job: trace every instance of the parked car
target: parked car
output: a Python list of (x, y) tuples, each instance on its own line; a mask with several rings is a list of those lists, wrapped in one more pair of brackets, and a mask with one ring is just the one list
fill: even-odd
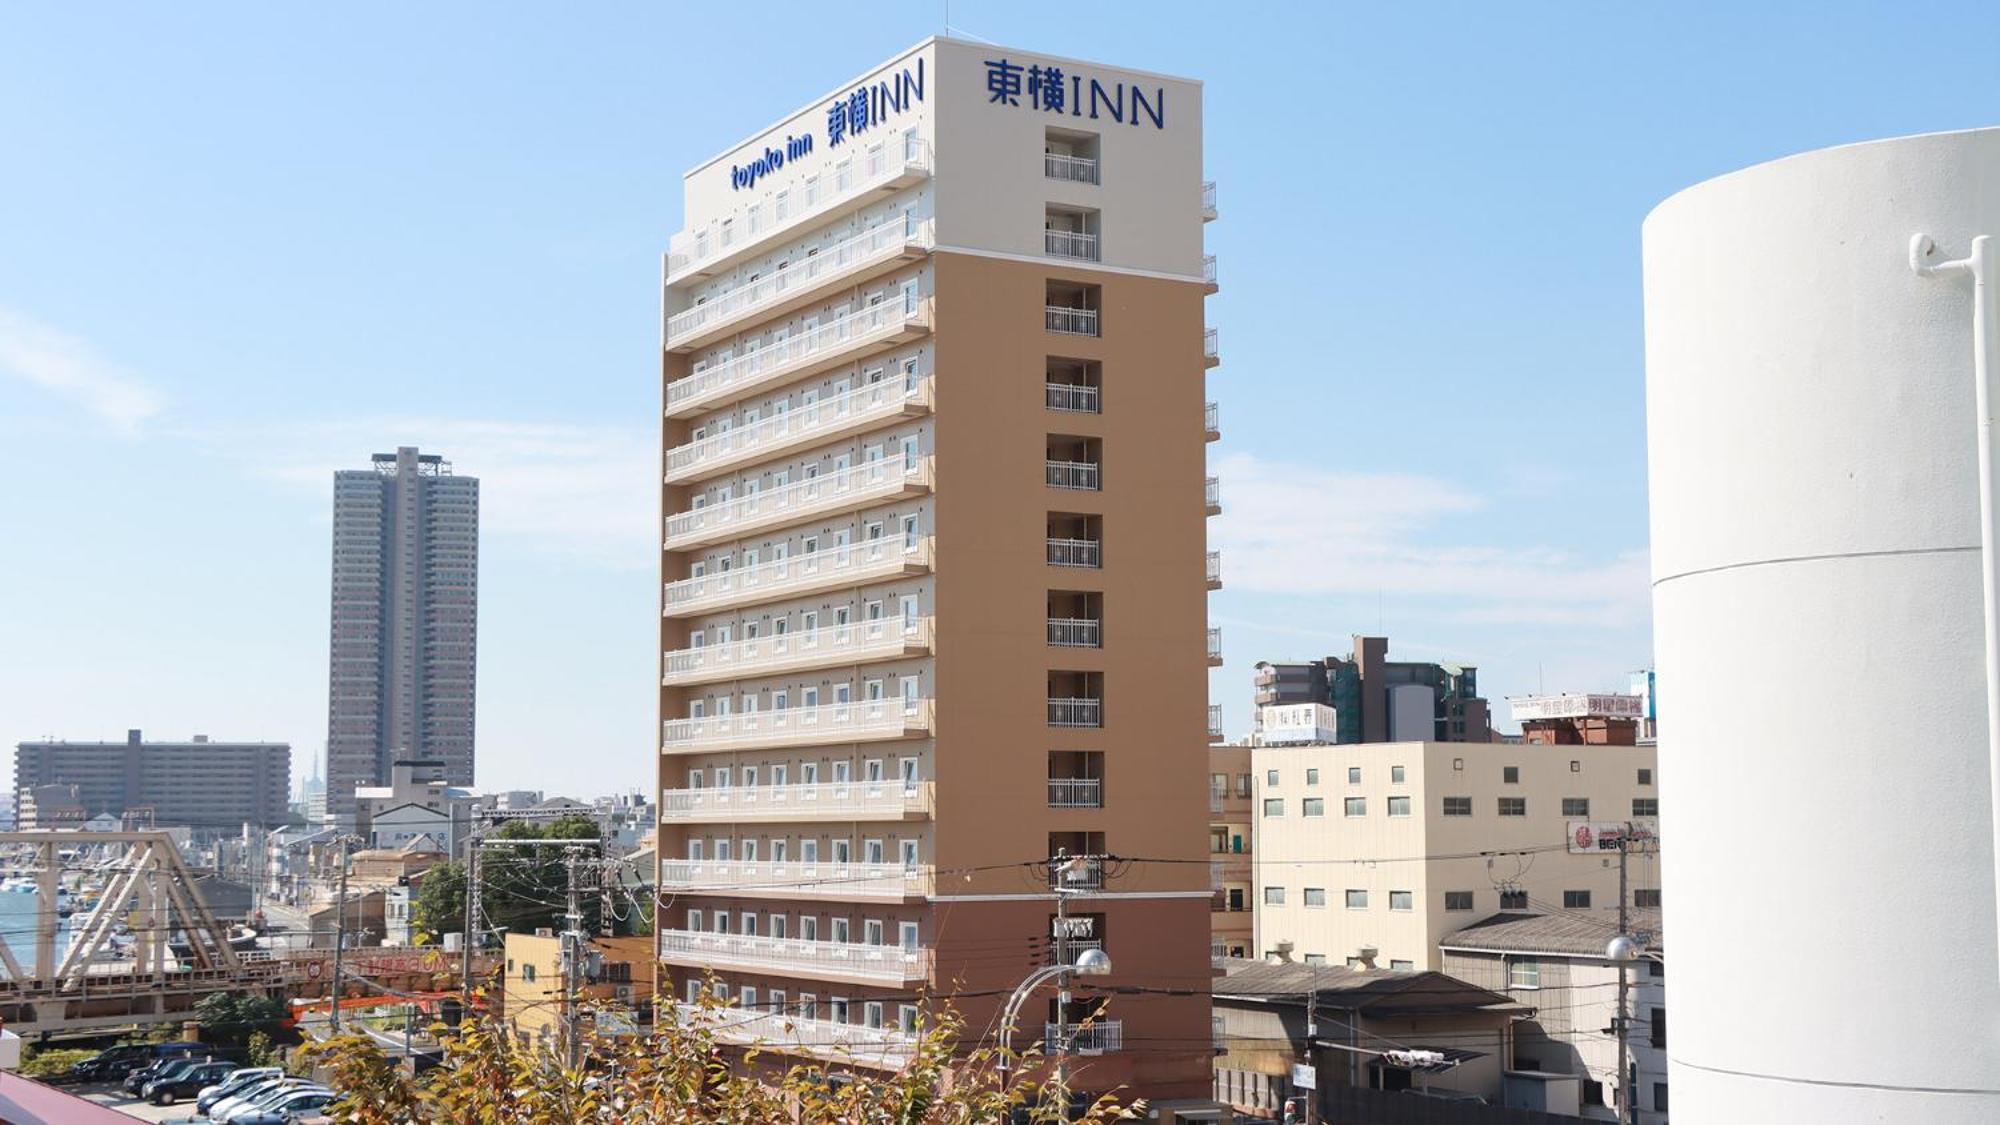
[(227, 1116), (213, 1119), (228, 1125), (286, 1125), (292, 1117), (305, 1115), (318, 1110), (336, 1099), (338, 1095), (328, 1087), (317, 1085), (308, 1085), (281, 1090), (253, 1104), (231, 1111)]
[(121, 1080), (133, 1070), (148, 1065), (164, 1057), (181, 1056), (200, 1048), (199, 1044), (178, 1043), (150, 1044), (123, 1044), (114, 1046), (75, 1064), (62, 1076), (62, 1083), (67, 1084)]
[(304, 1079), (281, 1075), (268, 1080), (256, 1082), (214, 1102), (205, 1112), (212, 1121), (225, 1121), (230, 1114), (251, 1105), (256, 1104), (284, 1089), (310, 1086), (315, 1084)]
[(154, 1105), (168, 1106), (184, 1099), (198, 1096), (201, 1090), (224, 1079), (240, 1067), (235, 1063), (223, 1060), (207, 1060), (172, 1070), (147, 1083), (141, 1090), (141, 1096)]
[(145, 1082), (161, 1076), (168, 1067), (178, 1063), (207, 1057), (211, 1049), (208, 1045), (188, 1042), (149, 1045), (156, 1050), (151, 1061), (139, 1060), (141, 1064), (124, 1071), (122, 1085), (126, 1092), (136, 1094), (142, 1089)]
[(235, 1071), (219, 1082), (200, 1090), (196, 1102), (197, 1113), (205, 1116), (219, 1102), (243, 1092), (252, 1087), (283, 1078), (286, 1074), (281, 1067), (246, 1067)]

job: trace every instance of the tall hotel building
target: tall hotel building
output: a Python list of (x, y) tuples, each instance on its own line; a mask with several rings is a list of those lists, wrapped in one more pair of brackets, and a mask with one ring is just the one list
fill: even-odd
[(478, 479), (456, 475), (441, 457), (404, 446), (392, 454), (373, 454), (370, 469), (336, 471), (332, 553), (329, 726), (327, 749), (327, 809), (336, 820), (352, 822), (356, 787), (388, 785), (396, 759), (440, 761), (449, 784), (468, 786), (474, 781), (478, 519)]
[[(889, 1068), (909, 1059), (922, 997), (952, 997), (974, 1038), (990, 1028), (1007, 993), (1033, 969), (1101, 945), (1115, 972), (1075, 981), (1067, 1011), (1046, 988), (1029, 1002), (1015, 1045), (1060, 1035), (1083, 1057), (1079, 1085), (1170, 1099), (1210, 1090), (1208, 887), (1204, 827), (1207, 641), (1205, 519), (1217, 500), (1205, 473), (1204, 371), (1217, 362), (1203, 314), (1213, 275), (1202, 244), (1213, 196), (1202, 178), (1200, 83), (978, 44), (932, 38), (687, 173), (685, 220), (665, 259), (660, 954), (677, 1000), (695, 997), (710, 969), (733, 1005), (727, 1037)], [(1086, 857), (1051, 875), (1052, 856)]]

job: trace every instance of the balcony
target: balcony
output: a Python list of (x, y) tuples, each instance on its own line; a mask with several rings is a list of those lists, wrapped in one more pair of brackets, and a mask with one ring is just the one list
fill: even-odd
[(776, 634), (668, 652), (664, 657), (663, 686), (707, 683), (839, 665), (843, 666), (925, 655), (932, 650), (933, 620), (928, 618), (907, 621), (893, 617), (799, 632)]
[(1219, 365), (1219, 334), (1217, 329), (1209, 328), (1204, 330), (1203, 349), (1204, 367), (1211, 368)]
[(669, 352), (684, 353), (724, 338), (750, 317), (766, 318), (781, 315), (825, 297), (840, 288), (857, 285), (923, 257), (934, 243), (931, 222), (912, 224), (900, 216), (851, 237), (819, 253), (803, 257), (769, 275), (728, 290), (706, 301), (669, 316), (666, 322), (666, 347)]
[(859, 1025), (799, 1017), (794, 1014), (728, 1008), (710, 1011), (679, 1002), (674, 1005), (682, 1025), (710, 1028), (718, 1041), (785, 1053), (831, 1059), (846, 1063), (893, 1071), (906, 1067), (916, 1055), (918, 1037), (894, 1028), (871, 1028)]
[(1094, 309), (1049, 305), (1045, 307), (1047, 332), (1058, 334), (1096, 337), (1101, 335), (1098, 311)]
[(667, 385), (666, 414), (672, 418), (687, 418), (717, 406), (790, 381), (795, 381), (922, 336), (930, 330), (931, 305), (928, 300), (913, 302), (897, 299), (876, 304), (696, 371)]
[(1208, 709), (1207, 730), (1207, 738), (1211, 744), (1220, 742), (1224, 739), (1222, 705), (1209, 705)]
[(683, 859), (668, 858), (661, 864), (660, 891), (681, 894), (739, 895), (779, 899), (801, 898), (831, 901), (898, 901), (924, 898), (932, 893), (933, 873), (929, 866), (906, 867), (888, 863), (791, 862)]
[(678, 232), (671, 240), (666, 263), (668, 285), (676, 285), (695, 277), (712, 276), (800, 235), (858, 203), (915, 184), (932, 174), (929, 147), (907, 135), (879, 142), (825, 177), (820, 198), (801, 202), (796, 211), (758, 232), (739, 236), (732, 232), (737, 224), (717, 224), (699, 230)]
[(1049, 778), (1048, 783), (1048, 807), (1053, 808), (1103, 808), (1102, 781), (1097, 778)]
[(900, 453), (767, 490), (750, 493), (672, 515), (666, 521), (665, 550), (684, 550), (708, 545), (790, 523), (844, 513), (926, 493), (931, 489), (931, 467), (929, 457), (909, 459)]
[(1045, 152), (1045, 177), (1049, 179), (1096, 185), (1100, 183), (1100, 170), (1099, 161), (1092, 158)]
[(1047, 699), (1048, 709), (1048, 725), (1052, 727), (1071, 728), (1102, 728), (1102, 699), (1089, 698), (1051, 697)]
[(934, 542), (930, 537), (913, 541), (897, 538), (875, 540), (770, 560), (737, 569), (725, 569), (665, 584), (663, 591), (663, 616), (679, 618), (699, 615), (929, 573), (933, 566)]
[(727, 823), (832, 820), (868, 821), (928, 819), (934, 808), (933, 783), (889, 779), (881, 781), (855, 781), (824, 784), (663, 790), (660, 811), (663, 823)]
[(1217, 202), (1217, 181), (1204, 181), (1201, 186), (1201, 214), (1204, 222), (1214, 221), (1218, 217)]
[(1205, 481), (1204, 493), (1206, 513), (1210, 516), (1220, 515), (1222, 509), (1220, 495), (1219, 478), (1209, 476)]
[(1051, 229), (1045, 229), (1045, 252), (1048, 256), (1089, 261), (1100, 261), (1099, 239), (1097, 235), (1088, 232)]
[(1219, 418), (1219, 404), (1212, 401), (1206, 403), (1204, 409), (1204, 433), (1206, 441), (1211, 442), (1218, 441), (1220, 437)]
[(1221, 629), (1217, 627), (1208, 627), (1207, 632), (1207, 662), (1209, 667), (1220, 667), (1223, 663)]
[(1095, 414), (1101, 412), (1101, 401), (1100, 388), (1090, 385), (1049, 382), (1045, 384), (1047, 409), (1058, 412)]
[(893, 985), (924, 981), (929, 977), (933, 951), (888, 945), (796, 940), (760, 936), (668, 929), (659, 932), (660, 959), (667, 963), (730, 971), (787, 975)]
[(1049, 537), (1047, 541), (1047, 557), (1049, 565), (1067, 567), (1090, 568), (1102, 568), (1101, 541), (1087, 539)]
[(1221, 555), (1220, 551), (1207, 551), (1205, 559), (1205, 579), (1207, 590), (1217, 590), (1222, 588), (1222, 578)]
[(1101, 465), (1091, 462), (1049, 459), (1045, 463), (1047, 487), (1077, 491), (1101, 491)]
[(1048, 636), (1048, 645), (1052, 647), (1083, 648), (1102, 648), (1102, 624), (1100, 620), (1094, 619), (1052, 617), (1047, 620)]
[(688, 753), (834, 743), (857, 743), (929, 737), (933, 726), (933, 700), (921, 700), (907, 703), (897, 698), (666, 720), (663, 724), (663, 753)]
[(898, 378), (865, 385), (827, 399), (817, 400), (726, 431), (713, 433), (667, 452), (665, 481), (672, 483), (718, 474), (754, 462), (930, 413), (933, 407), (932, 383), (926, 379), (911, 385)]
[(1205, 292), (1211, 294), (1218, 292), (1219, 288), (1216, 256), (1212, 254), (1205, 254), (1202, 260), (1202, 274)]

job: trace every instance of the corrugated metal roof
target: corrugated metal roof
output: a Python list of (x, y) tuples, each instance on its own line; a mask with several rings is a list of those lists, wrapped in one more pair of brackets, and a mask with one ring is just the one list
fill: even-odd
[(1517, 1006), (1511, 998), (1434, 971), (1366, 970), (1236, 958), (1219, 959), (1225, 975), (1213, 983), (1215, 998), (1303, 1004), (1308, 992), (1316, 993), (1318, 1005), (1383, 1016), (1410, 1013), (1499, 1009)]
[[(1508, 912), (1496, 914), (1443, 938), (1439, 948), (1558, 954), (1603, 959), (1607, 943), (1618, 933), (1614, 915), (1597, 916), (1574, 913), (1538, 914)], [(1661, 914), (1656, 910), (1635, 910), (1630, 913), (1630, 931), (1649, 934), (1648, 949), (1664, 950)]]

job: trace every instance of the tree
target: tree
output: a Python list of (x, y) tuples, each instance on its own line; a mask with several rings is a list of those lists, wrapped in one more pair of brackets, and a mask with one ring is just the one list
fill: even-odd
[(432, 866), (423, 873), (417, 897), (412, 905), (411, 926), (415, 939), (420, 943), (434, 943), (442, 940), (442, 933), (463, 931), (466, 887), (466, 866), (459, 861), (446, 861)]
[(228, 1046), (240, 1046), (247, 1043), (254, 1034), (263, 1034), (267, 1039), (281, 1028), (286, 1013), (284, 1003), (263, 995), (234, 993), (214, 993), (204, 998), (194, 1006), (193, 1012), (202, 1030), (205, 1041)]
[[(561, 928), (567, 877), (563, 845), (486, 847), (480, 858), (482, 927), (529, 933), (540, 927)], [(412, 913), (412, 928), (426, 943), (440, 941), (444, 933), (464, 930), (466, 866), (457, 860), (435, 865), (424, 873)], [(542, 824), (523, 820), (511, 821), (489, 835), (488, 839), (521, 840), (602, 839), (597, 822), (585, 815), (567, 815)], [(593, 892), (582, 895), (586, 932), (597, 932), (600, 907), (599, 897)]]

